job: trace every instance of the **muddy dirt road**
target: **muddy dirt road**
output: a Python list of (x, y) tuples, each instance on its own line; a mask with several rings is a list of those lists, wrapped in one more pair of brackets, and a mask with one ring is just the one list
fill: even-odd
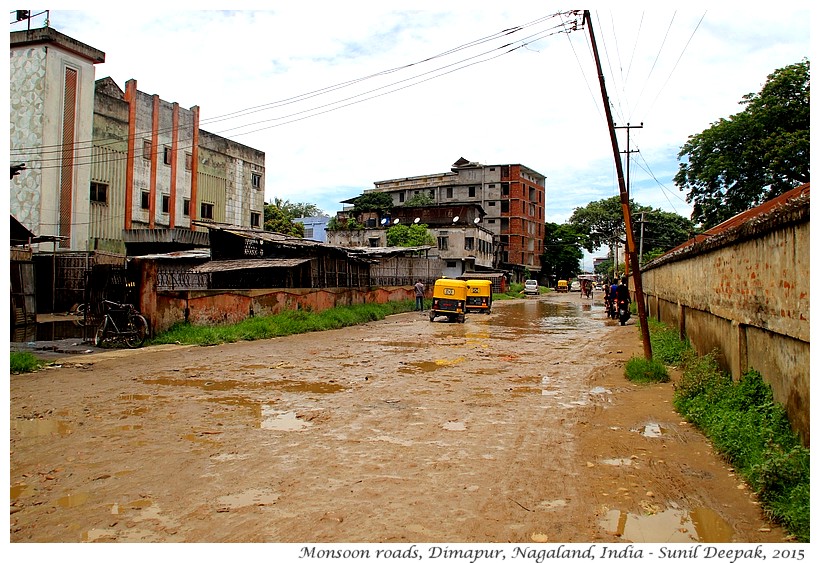
[(626, 328), (605, 319), (599, 293), (593, 304), (575, 293), (496, 303), (492, 315), (470, 315), (464, 324), (429, 321), (422, 313), (408, 313), (349, 329), (213, 347), (155, 347), (66, 358), (61, 367), (10, 377), (10, 537), (12, 542), (658, 542), (783, 542), (784, 532), (766, 522), (754, 498), (696, 430), (684, 423), (671, 407), (673, 385), (635, 386), (622, 377), (624, 361), (642, 353), (634, 318)]

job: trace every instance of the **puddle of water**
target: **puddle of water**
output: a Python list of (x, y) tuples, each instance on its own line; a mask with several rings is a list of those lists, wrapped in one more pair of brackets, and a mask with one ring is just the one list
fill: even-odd
[(653, 543), (693, 542), (722, 543), (731, 542), (733, 534), (730, 525), (712, 510), (702, 507), (691, 511), (676, 510), (672, 509), (649, 515), (636, 515), (617, 510), (610, 510), (600, 524), (610, 533), (630, 542)]
[(632, 465), (632, 460), (627, 458), (615, 458), (611, 459), (603, 459), (598, 462), (605, 465), (618, 466), (628, 466)]
[(238, 389), (243, 390), (275, 389), (287, 392), (302, 393), (333, 393), (345, 390), (344, 386), (337, 383), (327, 382), (314, 382), (287, 379), (283, 380), (258, 382), (230, 380), (178, 379), (169, 378), (142, 379), (142, 383), (153, 385), (161, 385), (197, 388), (206, 391), (226, 391)]
[(446, 430), (455, 431), (462, 431), (466, 430), (466, 423), (462, 421), (448, 421), (441, 426)]
[(85, 492), (81, 492), (67, 495), (62, 497), (57, 500), (57, 504), (61, 507), (65, 508), (69, 508), (79, 506), (85, 504), (90, 498), (90, 494)]
[(125, 503), (115, 503), (110, 506), (110, 513), (116, 515), (122, 514), (129, 510), (140, 510), (148, 508), (153, 505), (153, 500), (146, 498), (142, 498), (137, 500)]
[(71, 424), (64, 421), (51, 419), (17, 419), (12, 422), (12, 426), (15, 430), (19, 431), (22, 437), (27, 438), (48, 436), (53, 435), (66, 436), (70, 435), (73, 430)]
[(27, 484), (18, 484), (10, 487), (10, 500), (15, 500), (19, 498), (23, 498), (33, 496), (35, 490)]
[(223, 496), (217, 499), (220, 506), (226, 508), (240, 508), (250, 506), (263, 506), (273, 504), (279, 499), (279, 494), (267, 490), (259, 489), (250, 489), (236, 494)]
[(463, 357), (459, 357), (454, 359), (441, 359), (430, 361), (423, 361), (407, 363), (397, 369), (401, 373), (428, 373), (446, 367), (456, 365), (465, 361), (467, 359)]
[(662, 427), (659, 423), (648, 423), (644, 426), (640, 428), (633, 430), (648, 438), (659, 438), (666, 434), (667, 430)]
[(262, 418), (260, 424), (260, 428), (273, 430), (292, 431), (303, 431), (310, 427), (311, 423), (298, 418), (294, 411), (287, 412), (274, 410), (267, 405), (262, 405), (261, 410)]

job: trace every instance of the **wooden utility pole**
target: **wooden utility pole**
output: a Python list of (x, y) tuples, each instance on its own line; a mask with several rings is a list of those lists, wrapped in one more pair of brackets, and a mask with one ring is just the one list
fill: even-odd
[(626, 253), (632, 264), (634, 288), (641, 330), (645, 359), (652, 360), (652, 352), (650, 339), (638, 257), (635, 251), (635, 246), (629, 202), (629, 196), (626, 188), (618, 143), (600, 60), (589, 11), (584, 10), (584, 20), (588, 28), (591, 43), (600, 85), (607, 122), (610, 134), (619, 185), (620, 196), (624, 219), (627, 241)]

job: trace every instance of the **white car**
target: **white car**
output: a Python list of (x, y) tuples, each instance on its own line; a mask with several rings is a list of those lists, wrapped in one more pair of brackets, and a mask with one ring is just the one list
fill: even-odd
[(535, 280), (526, 280), (524, 284), (524, 293), (528, 295), (531, 294), (537, 295), (540, 293), (539, 288), (538, 282)]
[(570, 291), (579, 291), (581, 290), (581, 286), (580, 282), (576, 280), (572, 282), (570, 287)]

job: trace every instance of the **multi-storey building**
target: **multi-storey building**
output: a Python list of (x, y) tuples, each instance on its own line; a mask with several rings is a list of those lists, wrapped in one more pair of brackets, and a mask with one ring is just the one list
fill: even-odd
[(46, 27), (11, 33), (11, 164), (25, 163), (27, 168), (11, 180), (11, 213), (35, 234), (60, 236), (60, 251), (106, 251), (134, 254), (156, 243), (184, 246), (208, 243), (206, 231), (197, 231), (193, 221), (206, 220), (262, 230), (264, 203), (264, 153), (199, 129), (199, 107), (185, 108), (137, 90), (135, 79), (126, 83), (124, 92), (109, 77), (96, 81), (94, 65), (105, 61), (105, 53)]
[(450, 172), (379, 181), (375, 182), (375, 188), (369, 191), (385, 192), (391, 194), (394, 206), (400, 206), (415, 196), (426, 196), (437, 203), (477, 203), (487, 212), (481, 224), (494, 234), (495, 256), (494, 267), (513, 271), (520, 280), (528, 269), (530, 275), (535, 276), (541, 271), (540, 257), (543, 252), (545, 209), (545, 176), (521, 164), (484, 165), (461, 158), (452, 165)]

